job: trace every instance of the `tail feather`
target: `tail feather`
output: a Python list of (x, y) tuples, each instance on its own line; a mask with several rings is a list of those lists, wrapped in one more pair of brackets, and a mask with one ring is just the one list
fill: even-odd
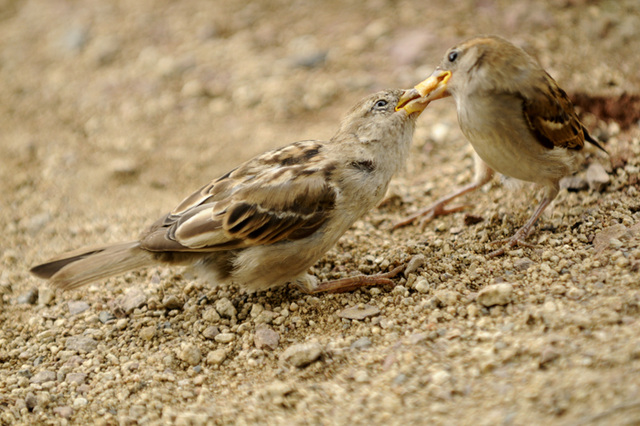
[(49, 279), (52, 285), (63, 290), (73, 289), (97, 280), (106, 278), (132, 270), (154, 264), (152, 254), (140, 248), (140, 242), (134, 241), (123, 243), (86, 248), (66, 253), (43, 264), (34, 267), (29, 271), (36, 276), (45, 279)]
[(590, 143), (594, 145), (598, 148), (604, 152), (608, 154), (608, 153), (605, 148), (601, 145), (599, 141), (598, 141), (590, 135), (586, 128), (583, 125), (583, 131), (585, 136), (585, 140)]

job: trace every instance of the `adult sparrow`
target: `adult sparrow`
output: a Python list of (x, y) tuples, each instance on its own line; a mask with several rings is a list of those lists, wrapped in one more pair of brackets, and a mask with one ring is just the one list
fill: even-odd
[(62, 289), (73, 289), (91, 282), (158, 263), (193, 266), (206, 272), (215, 283), (230, 282), (252, 291), (262, 290), (293, 281), (307, 294), (328, 291), (348, 291), (365, 285), (392, 284), (391, 278), (402, 270), (402, 265), (387, 273), (368, 276), (358, 276), (320, 283), (306, 272), (353, 224), (381, 200), (393, 175), (404, 166), (412, 139), (416, 119), (428, 104), (421, 99), (406, 102), (395, 111), (403, 90), (386, 90), (367, 97), (352, 108), (330, 141), (309, 140), (297, 142), (259, 155), (200, 188), (184, 200), (169, 213), (158, 220), (135, 241), (85, 248), (64, 254), (32, 268), (31, 273)]
[(461, 208), (447, 209), (446, 205), (452, 200), (478, 188), (490, 181), (495, 171), (523, 181), (533, 182), (543, 187), (542, 199), (528, 221), (498, 250), (492, 252), (489, 256), (504, 255), (505, 249), (517, 245), (529, 245), (524, 242), (537, 219), (559, 193), (559, 180), (575, 171), (578, 153), (587, 141), (604, 150), (590, 135), (578, 118), (566, 94), (536, 60), (520, 48), (498, 36), (479, 36), (450, 48), (431, 76), (403, 95), (399, 107), (413, 99), (423, 97), (429, 101), (450, 96), (455, 100), (460, 128), (475, 150), (475, 177), (473, 182), (438, 200), (432, 206), (413, 215), (394, 227), (403, 226), (422, 216), (427, 221), (438, 215), (449, 213)]

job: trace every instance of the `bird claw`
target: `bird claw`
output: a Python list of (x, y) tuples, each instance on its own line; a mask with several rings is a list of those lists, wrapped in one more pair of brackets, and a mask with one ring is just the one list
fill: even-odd
[(492, 245), (496, 245), (503, 244), (504, 246), (497, 250), (493, 251), (488, 254), (488, 257), (492, 258), (495, 257), (500, 256), (506, 253), (506, 250), (516, 246), (532, 248), (534, 247), (534, 245), (525, 241), (526, 235), (520, 230), (515, 234), (509, 238), (491, 242), (488, 244)]
[(417, 219), (419, 219), (418, 225), (422, 231), (429, 222), (433, 220), (436, 217), (458, 212), (472, 206), (468, 205), (462, 205), (449, 208), (446, 208), (446, 203), (438, 203), (434, 205), (417, 212), (401, 221), (396, 223), (392, 226), (392, 230), (394, 230), (412, 223)]
[(395, 268), (388, 272), (374, 275), (360, 275), (324, 282), (316, 285), (312, 288), (300, 285), (299, 288), (307, 294), (315, 294), (323, 292), (338, 293), (353, 291), (359, 288), (368, 286), (383, 285), (394, 286), (395, 284), (391, 279), (406, 269), (404, 264)]

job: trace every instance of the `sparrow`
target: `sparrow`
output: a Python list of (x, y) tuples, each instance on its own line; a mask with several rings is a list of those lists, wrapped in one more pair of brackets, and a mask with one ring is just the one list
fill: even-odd
[(293, 282), (310, 295), (325, 291), (349, 291), (363, 286), (394, 284), (390, 279), (404, 269), (400, 266), (387, 273), (369, 276), (361, 275), (321, 283), (305, 272), (360, 218), (381, 201), (393, 175), (402, 168), (408, 155), (416, 119), (428, 104), (421, 99), (412, 100), (395, 109), (404, 90), (385, 90), (367, 97), (354, 106), (342, 122), (337, 132), (329, 141), (305, 140), (261, 154), (205, 185), (186, 198), (170, 212), (156, 221), (134, 241), (84, 248), (64, 254), (32, 268), (30, 272), (64, 291), (132, 270), (159, 264), (192, 266), (216, 283), (232, 283), (250, 291), (259, 291)]
[(505, 243), (502, 248), (490, 253), (491, 257), (504, 254), (506, 249), (518, 245), (531, 246), (525, 242), (535, 222), (559, 192), (559, 180), (577, 170), (578, 156), (586, 141), (606, 152), (581, 123), (568, 96), (534, 58), (518, 47), (501, 37), (491, 35), (476, 37), (450, 48), (439, 65), (428, 78), (403, 95), (398, 107), (414, 99), (424, 97), (425, 102), (452, 96), (456, 104), (458, 121), (462, 132), (475, 150), (475, 176), (473, 182), (436, 201), (433, 205), (396, 224), (394, 228), (406, 225), (421, 217), (427, 222), (436, 216), (460, 210), (462, 207), (447, 209), (447, 204), (455, 198), (479, 188), (490, 181), (495, 172), (523, 181), (532, 182), (542, 187), (542, 198), (529, 220), (510, 238), (495, 243)]

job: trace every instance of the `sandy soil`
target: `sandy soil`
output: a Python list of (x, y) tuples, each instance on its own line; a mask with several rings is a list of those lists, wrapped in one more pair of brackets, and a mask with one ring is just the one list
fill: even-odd
[[(606, 1), (587, 0), (426, 2), (421, 0), (311, 1), (32, 1), (0, 0), (0, 190), (0, 225), (4, 231), (0, 254), (0, 424), (366, 424), (640, 424), (640, 131), (638, 125), (640, 74), (640, 8), (636, 0)], [(489, 242), (511, 234), (531, 214), (533, 188), (513, 189), (498, 180), (465, 200), (472, 208), (431, 222), (423, 231), (414, 226), (390, 232), (390, 224), (472, 178), (471, 151), (459, 131), (452, 101), (435, 102), (421, 117), (407, 171), (395, 179), (386, 202), (360, 222), (311, 271), (322, 278), (381, 271), (405, 261), (412, 265), (393, 289), (368, 289), (340, 295), (305, 296), (292, 286), (249, 295), (233, 287), (216, 288), (180, 270), (158, 268), (132, 273), (68, 293), (55, 292), (29, 274), (27, 268), (57, 253), (84, 245), (130, 239), (198, 186), (261, 151), (298, 140), (330, 138), (346, 110), (365, 94), (387, 87), (410, 87), (427, 76), (449, 45), (479, 33), (499, 33), (529, 50), (576, 100), (591, 131), (605, 142), (610, 158), (589, 150), (578, 178), (589, 182), (588, 165), (601, 164), (610, 176), (608, 186), (563, 191), (530, 238), (535, 247), (515, 250), (502, 258), (488, 259)]]

